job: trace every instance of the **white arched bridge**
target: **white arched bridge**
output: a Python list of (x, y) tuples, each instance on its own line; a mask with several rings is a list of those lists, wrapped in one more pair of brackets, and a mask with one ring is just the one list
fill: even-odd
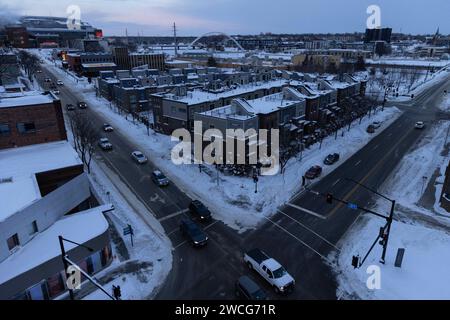
[(245, 51), (243, 47), (233, 38), (227, 34), (222, 32), (208, 32), (196, 38), (190, 45), (190, 47), (194, 47), (197, 42), (201, 39), (210, 36), (219, 36), (217, 35), (223, 36), (228, 39), (232, 41), (237, 47), (239, 50), (244, 51)]

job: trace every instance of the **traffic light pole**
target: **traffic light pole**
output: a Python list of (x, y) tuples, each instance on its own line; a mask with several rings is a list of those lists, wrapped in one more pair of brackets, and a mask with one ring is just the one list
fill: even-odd
[(390, 213), (386, 229), (387, 229), (386, 234), (385, 240), (383, 244), (383, 249), (382, 256), (380, 262), (380, 263), (385, 264), (385, 259), (388, 243), (393, 216), (396, 202), (395, 200), (392, 200), (391, 210)]

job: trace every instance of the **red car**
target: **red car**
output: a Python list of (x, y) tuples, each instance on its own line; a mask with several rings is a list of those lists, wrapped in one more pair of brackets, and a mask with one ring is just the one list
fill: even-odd
[(322, 172), (322, 168), (319, 166), (318, 165), (311, 167), (305, 174), (305, 178), (310, 179), (314, 179), (320, 176)]

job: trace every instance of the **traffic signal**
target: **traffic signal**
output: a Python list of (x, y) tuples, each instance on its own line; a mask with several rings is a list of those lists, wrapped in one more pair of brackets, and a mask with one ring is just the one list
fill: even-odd
[(333, 195), (330, 193), (329, 192), (326, 196), (326, 202), (330, 204), (332, 204), (333, 200)]
[(352, 259), (352, 265), (355, 269), (359, 267), (359, 256), (353, 256)]

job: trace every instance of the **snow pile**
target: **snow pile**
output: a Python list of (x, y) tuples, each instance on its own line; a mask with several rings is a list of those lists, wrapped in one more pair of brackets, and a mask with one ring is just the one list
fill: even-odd
[[(378, 243), (363, 266), (359, 269), (354, 269), (351, 265), (352, 255), (364, 255), (370, 247), (377, 235), (379, 229), (384, 223), (381, 219), (374, 217), (365, 217), (364, 224), (355, 229), (347, 239), (338, 260), (341, 274), (338, 276), (339, 290), (349, 294), (354, 294), (363, 299), (450, 299), (450, 286), (444, 284), (450, 283), (448, 268), (450, 261), (450, 233), (418, 225), (394, 222), (392, 225), (385, 265), (379, 263), (382, 248)], [(372, 265), (379, 266), (381, 271), (381, 288), (369, 290), (366, 285), (369, 275), (366, 268)], [(394, 263), (398, 248), (405, 248), (405, 253), (401, 268), (394, 267)]]

